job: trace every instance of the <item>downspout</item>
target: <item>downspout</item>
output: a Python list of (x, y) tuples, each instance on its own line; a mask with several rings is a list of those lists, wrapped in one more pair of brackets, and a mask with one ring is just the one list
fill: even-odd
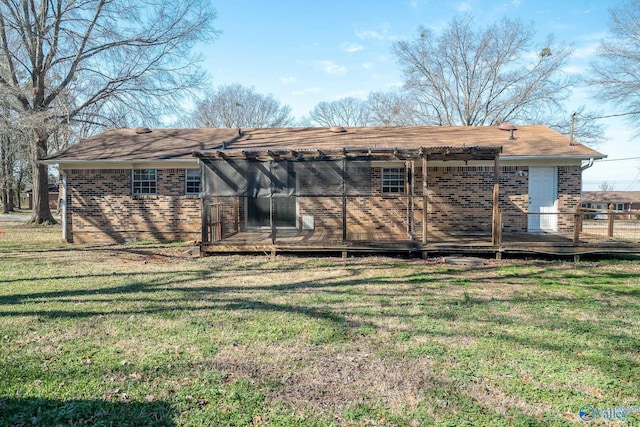
[(582, 172), (583, 172), (594, 165), (594, 158), (590, 158), (587, 164), (581, 166), (581, 176), (580, 174), (581, 190), (580, 200), (578, 203), (577, 210), (575, 215), (574, 228), (574, 245), (579, 242), (579, 236), (582, 229), (582, 223), (584, 218), (581, 213), (582, 205), (583, 185)]
[(62, 240), (69, 242), (68, 237), (70, 237), (67, 228), (67, 178), (66, 173), (62, 170), (60, 170), (60, 180), (62, 185), (60, 189), (62, 194), (59, 197), (60, 208), (61, 216)]
[(581, 171), (583, 171), (593, 166), (594, 162), (594, 158), (590, 158), (588, 164), (581, 166)]

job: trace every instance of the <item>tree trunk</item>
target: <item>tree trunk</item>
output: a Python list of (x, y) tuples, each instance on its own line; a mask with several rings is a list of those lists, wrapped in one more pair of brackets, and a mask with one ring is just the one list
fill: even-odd
[(56, 224), (57, 222), (52, 216), (49, 205), (48, 178), (48, 166), (36, 162), (47, 154), (47, 148), (48, 134), (38, 134), (36, 143), (32, 154), (33, 192), (33, 213), (29, 222), (39, 224)]
[(22, 201), (21, 197), (22, 191), (23, 172), (23, 168), (21, 165), (19, 174), (18, 175), (16, 183), (17, 200), (18, 206), (17, 206), (19, 210), (22, 210)]
[(0, 193), (0, 197), (2, 200), (2, 213), (6, 214), (10, 212), (9, 211), (7, 201), (8, 197), (7, 193), (3, 187), (2, 190)]
[(15, 210), (15, 193), (13, 185), (8, 186), (7, 197), (7, 207), (10, 212), (16, 211)]
[(0, 198), (2, 202), (2, 213), (10, 213), (9, 194), (8, 189), (9, 183), (7, 179), (8, 161), (9, 163), (7, 150), (5, 146), (7, 141), (3, 139), (0, 143)]

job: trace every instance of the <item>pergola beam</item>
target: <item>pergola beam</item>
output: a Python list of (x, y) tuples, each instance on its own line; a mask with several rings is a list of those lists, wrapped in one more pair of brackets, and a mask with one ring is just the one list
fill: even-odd
[(407, 148), (396, 147), (390, 148), (364, 147), (348, 147), (337, 149), (316, 149), (312, 150), (300, 149), (235, 150), (206, 150), (194, 152), (194, 157), (213, 159), (228, 159), (232, 158), (266, 160), (274, 160), (310, 161), (317, 160), (340, 160), (344, 158), (348, 160), (403, 160), (407, 161), (414, 160), (418, 161), (424, 158), (430, 161), (460, 161), (481, 160), (490, 161), (495, 159), (501, 152), (501, 146), (480, 146), (478, 147), (429, 147)]

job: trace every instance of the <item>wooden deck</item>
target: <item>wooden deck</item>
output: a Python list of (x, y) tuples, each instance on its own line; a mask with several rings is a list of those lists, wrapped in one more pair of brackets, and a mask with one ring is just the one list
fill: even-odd
[(274, 243), (269, 231), (258, 230), (237, 233), (218, 242), (201, 244), (202, 254), (211, 253), (241, 253), (254, 252), (274, 254), (280, 252), (325, 252), (342, 253), (343, 257), (350, 253), (420, 253), (424, 256), (441, 253), (458, 253), (495, 254), (498, 258), (507, 253), (578, 256), (585, 254), (640, 253), (640, 241), (627, 241), (609, 238), (597, 234), (581, 233), (579, 243), (574, 244), (573, 234), (549, 233), (503, 233), (501, 244), (492, 245), (492, 236), (488, 234), (436, 234), (427, 236), (427, 245), (408, 235), (405, 239), (366, 233), (348, 236), (347, 240), (343, 242), (341, 233), (323, 232), (308, 230), (278, 230)]

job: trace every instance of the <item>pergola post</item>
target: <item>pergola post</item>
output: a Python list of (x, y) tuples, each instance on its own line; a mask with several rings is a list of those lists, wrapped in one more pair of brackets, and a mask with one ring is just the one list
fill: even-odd
[(343, 148), (342, 165), (342, 225), (342, 243), (346, 242), (347, 238), (347, 209), (346, 202), (347, 204), (346, 189), (346, 163), (347, 161), (346, 156), (346, 152)]
[(428, 191), (427, 180), (428, 176), (427, 171), (427, 160), (426, 153), (422, 153), (422, 186), (423, 208), (422, 231), (422, 244), (425, 245), (427, 244), (427, 235), (428, 203)]
[(271, 239), (272, 245), (275, 245), (276, 241), (276, 216), (274, 198), (273, 199), (274, 191), (273, 160), (269, 160), (269, 168), (270, 190), (269, 194), (270, 212)]
[(209, 215), (208, 214), (210, 202), (209, 204), (209, 199), (210, 198), (206, 197), (201, 199), (201, 243), (210, 243), (209, 238), (208, 227), (209, 229), (208, 219)]
[(497, 153), (494, 160), (493, 198), (492, 215), (492, 245), (496, 246), (501, 245), (502, 241), (501, 231), (502, 227), (502, 220), (499, 207), (499, 184), (500, 162), (499, 156)]

